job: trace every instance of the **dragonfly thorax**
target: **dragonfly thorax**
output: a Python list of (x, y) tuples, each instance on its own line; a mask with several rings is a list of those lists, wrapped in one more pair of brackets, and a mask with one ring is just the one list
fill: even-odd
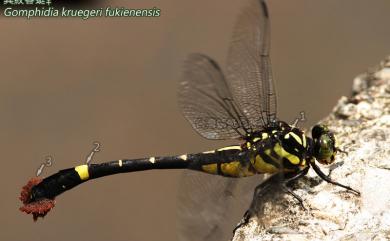
[(272, 173), (280, 171), (297, 171), (307, 166), (307, 160), (311, 157), (310, 152), (310, 145), (311, 141), (305, 136), (304, 132), (297, 128), (291, 126), (284, 122), (278, 122), (278, 125), (268, 128), (263, 131), (256, 133), (247, 141), (246, 145), (251, 153), (251, 162), (254, 168), (260, 173)]

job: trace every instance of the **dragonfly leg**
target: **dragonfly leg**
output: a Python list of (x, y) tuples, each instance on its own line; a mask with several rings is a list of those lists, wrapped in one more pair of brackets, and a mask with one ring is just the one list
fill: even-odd
[(319, 176), (321, 178), (327, 182), (337, 186), (341, 187), (354, 193), (359, 196), (360, 196), (360, 192), (355, 190), (348, 186), (344, 185), (332, 180), (332, 179), (322, 172), (322, 170), (313, 162), (309, 164), (313, 167), (314, 170)]
[(300, 172), (295, 173), (290, 176), (286, 176), (286, 179), (280, 176), (282, 173), (275, 174), (268, 179), (264, 182), (258, 185), (255, 189), (251, 206), (245, 213), (241, 220), (233, 230), (233, 235), (237, 229), (247, 224), (251, 216), (256, 213), (257, 205), (258, 205), (257, 200), (262, 196), (268, 192), (273, 183), (277, 183), (282, 186), (282, 189), (290, 194), (297, 199), (304, 210), (306, 210), (303, 204), (303, 200), (288, 187), (291, 183), (300, 178), (306, 175), (310, 167), (308, 165), (306, 168), (299, 171)]
[(233, 230), (233, 235), (234, 235), (237, 229), (240, 228), (248, 223), (251, 216), (251, 214), (249, 210), (247, 210), (244, 215), (243, 217)]
[(291, 195), (296, 199), (297, 199), (299, 203), (304, 210), (306, 210), (305, 206), (303, 205), (303, 201), (301, 197), (292, 191), (290, 187), (288, 187), (291, 183), (306, 175), (310, 167), (308, 165), (307, 167), (301, 170), (297, 173), (293, 174), (294, 175), (287, 178), (282, 182), (282, 186), (283, 190)]
[(281, 178), (279, 174), (275, 174), (269, 178), (264, 182), (260, 184), (255, 188), (253, 197), (252, 202), (250, 207), (245, 213), (243, 217), (237, 225), (233, 230), (233, 234), (235, 233), (237, 229), (245, 225), (249, 222), (250, 217), (254, 215), (256, 213), (257, 201), (257, 200), (267, 192), (269, 191), (269, 189), (272, 185), (272, 183), (276, 183), (274, 182), (280, 183), (280, 178)]

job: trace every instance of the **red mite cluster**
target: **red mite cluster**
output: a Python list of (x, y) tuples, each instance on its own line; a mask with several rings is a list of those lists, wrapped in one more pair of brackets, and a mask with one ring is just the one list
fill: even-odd
[(30, 197), (32, 188), (38, 184), (43, 180), (39, 178), (31, 178), (26, 185), (22, 187), (22, 190), (19, 199), (23, 202), (23, 206), (19, 208), (19, 210), (28, 214), (32, 214), (35, 222), (40, 217), (44, 218), (43, 217), (55, 206), (55, 201), (50, 199), (43, 199), (38, 201), (32, 202), (30, 202)]

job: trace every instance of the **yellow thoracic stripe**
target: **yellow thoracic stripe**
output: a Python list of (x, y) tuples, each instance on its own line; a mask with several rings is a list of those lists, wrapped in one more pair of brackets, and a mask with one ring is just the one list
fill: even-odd
[(305, 149), (307, 145), (306, 141), (306, 137), (304, 133), (302, 135), (303, 144), (302, 144)]
[(81, 166), (76, 166), (75, 169), (79, 176), (81, 180), (85, 180), (89, 179), (88, 165), (79, 165)]
[(304, 159), (302, 159), (301, 166), (306, 166), (306, 160)]
[(302, 145), (302, 141), (300, 137), (296, 134), (293, 132), (291, 132), (291, 136), (301, 145)]
[(300, 159), (296, 156), (288, 152), (278, 143), (276, 144), (275, 144), (274, 148), (273, 148), (277, 155), (283, 158), (283, 157), (289, 160), (291, 164), (298, 165), (300, 163)]
[(288, 133), (283, 137), (286, 139), (287, 139), (291, 136), (301, 145), (302, 145), (302, 141), (300, 137), (296, 134), (294, 132), (290, 132)]
[(257, 137), (253, 139), (253, 142), (256, 142), (262, 139)]

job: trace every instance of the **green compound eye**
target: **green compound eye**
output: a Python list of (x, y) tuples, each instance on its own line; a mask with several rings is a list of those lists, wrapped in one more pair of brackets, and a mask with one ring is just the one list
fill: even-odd
[(336, 150), (335, 145), (335, 139), (333, 133), (329, 131), (329, 130), (326, 126), (322, 125), (317, 125), (313, 127), (312, 131), (312, 135), (314, 143), (314, 157), (322, 164), (329, 164), (333, 163)]
[(317, 159), (322, 163), (325, 161), (325, 164), (329, 164), (333, 162), (334, 160), (334, 155), (335, 151), (334, 144), (330, 136), (325, 134), (321, 136), (319, 140), (319, 146), (320, 146)]

